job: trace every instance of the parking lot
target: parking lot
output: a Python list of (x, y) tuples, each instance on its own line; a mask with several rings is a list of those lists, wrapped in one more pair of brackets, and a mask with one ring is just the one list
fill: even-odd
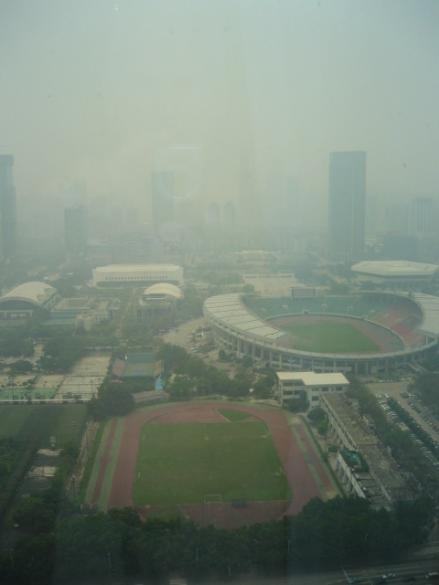
[(422, 405), (422, 404), (413, 394), (409, 389), (410, 379), (399, 382), (392, 382), (374, 383), (368, 384), (368, 388), (379, 398), (388, 396), (398, 401), (401, 405), (411, 416), (425, 432), (429, 434), (433, 440), (439, 442), (439, 421), (433, 417), (430, 411)]

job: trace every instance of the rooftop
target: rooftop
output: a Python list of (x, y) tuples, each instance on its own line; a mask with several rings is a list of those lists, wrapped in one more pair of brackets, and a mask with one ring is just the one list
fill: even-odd
[(246, 333), (263, 337), (269, 340), (274, 340), (283, 335), (283, 332), (269, 325), (250, 311), (242, 302), (240, 294), (235, 293), (227, 294), (214, 296), (207, 299), (204, 304), (204, 309), (212, 318), (221, 320), (221, 322), (233, 328), (238, 329), (242, 333)]
[(176, 265), (170, 264), (109, 264), (111, 265), (99, 266), (93, 270), (102, 273), (125, 272), (129, 273), (138, 272), (168, 271), (174, 271), (181, 270), (181, 267)]
[(147, 288), (143, 291), (143, 296), (145, 297), (149, 296), (162, 295), (174, 298), (175, 299), (180, 299), (183, 297), (182, 290), (178, 286), (168, 283), (157, 283)]
[(423, 320), (420, 328), (427, 333), (435, 335), (439, 335), (439, 297), (421, 293), (413, 293), (412, 297), (422, 310)]
[(350, 405), (346, 398), (341, 396), (338, 394), (328, 394), (322, 397), (322, 401), (328, 404), (332, 413), (334, 413), (339, 422), (347, 431), (356, 445), (356, 448), (362, 450), (364, 446), (376, 444), (378, 440), (375, 435), (372, 434), (362, 420)]
[(407, 278), (431, 277), (439, 271), (439, 265), (417, 262), (398, 260), (392, 261), (365, 261), (354, 264), (351, 268), (352, 271), (361, 274), (382, 277)]
[(25, 301), (38, 306), (42, 306), (57, 293), (56, 289), (46, 283), (37, 281), (31, 281), (19, 285), (8, 292), (0, 298), (0, 302), (8, 300), (15, 300)]
[(344, 385), (349, 385), (349, 382), (342, 373), (318, 373), (310, 371), (304, 372), (297, 372), (284, 371), (275, 373), (280, 381), (293, 381), (297, 380), (302, 382), (305, 386), (321, 386)]

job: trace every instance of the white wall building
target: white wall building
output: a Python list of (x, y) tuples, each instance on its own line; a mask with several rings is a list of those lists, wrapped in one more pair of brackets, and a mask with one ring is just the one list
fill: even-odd
[(282, 406), (290, 401), (299, 398), (305, 392), (309, 403), (311, 407), (316, 406), (319, 402), (321, 396), (328, 393), (341, 392), (349, 386), (349, 382), (342, 373), (294, 372), (287, 371), (283, 372), (276, 372), (277, 380), (277, 397)]
[(94, 286), (138, 286), (146, 284), (163, 283), (171, 283), (180, 286), (184, 285), (183, 268), (179, 266), (170, 264), (112, 264), (114, 265), (100, 266), (94, 269), (92, 282)]

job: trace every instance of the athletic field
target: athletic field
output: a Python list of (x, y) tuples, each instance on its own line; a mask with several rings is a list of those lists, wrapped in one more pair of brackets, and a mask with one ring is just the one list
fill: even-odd
[(294, 337), (294, 347), (299, 350), (321, 353), (358, 353), (379, 351), (379, 347), (372, 339), (356, 328), (352, 324), (344, 323), (323, 322), (321, 323), (298, 324), (290, 326), (283, 326), (283, 330), (290, 335)]
[(264, 423), (254, 421), (225, 423), (145, 424), (142, 429), (133, 495), (135, 505), (158, 504), (166, 505), (173, 504), (202, 503), (208, 496), (219, 495), (222, 501), (245, 500), (259, 501), (274, 500), (285, 500), (289, 498), (288, 484), (269, 432)]
[(337, 494), (337, 489), (325, 464), (322, 460), (300, 418), (294, 417), (293, 423), (281, 409), (229, 402), (212, 402), (204, 401), (153, 406), (137, 410), (126, 417), (109, 420), (103, 428), (92, 454), (92, 467), (84, 488), (85, 503), (103, 510), (135, 506), (142, 518), (171, 515), (180, 515), (206, 526), (212, 524), (226, 528), (236, 528), (243, 525), (274, 520), (286, 515), (296, 514), (313, 497), (330, 498)]
[(280, 345), (302, 351), (326, 354), (356, 354), (379, 353), (387, 351), (397, 351), (404, 348), (403, 341), (391, 330), (382, 326), (365, 320), (348, 317), (330, 316), (321, 316), (304, 314), (280, 317), (269, 319), (269, 323), (284, 332), (283, 337), (279, 338)]

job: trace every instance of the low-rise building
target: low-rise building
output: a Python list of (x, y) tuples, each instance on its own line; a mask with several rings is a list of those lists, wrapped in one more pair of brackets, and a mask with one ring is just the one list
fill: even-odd
[(399, 470), (395, 461), (389, 454), (376, 435), (368, 426), (346, 398), (338, 395), (327, 395), (322, 397), (321, 404), (328, 417), (329, 436), (339, 447), (339, 452), (336, 459), (335, 470), (346, 492), (367, 498), (375, 508), (390, 508), (396, 501), (409, 498), (410, 494), (405, 480)]
[(156, 283), (171, 283), (180, 286), (184, 285), (183, 272), (183, 267), (171, 264), (111, 264), (113, 265), (101, 266), (94, 269), (92, 283), (94, 287), (101, 286), (133, 286), (150, 285)]
[(31, 318), (35, 312), (42, 314), (48, 314), (60, 298), (58, 292), (55, 288), (44, 282), (33, 281), (24, 283), (19, 285), (0, 297), (0, 320), (17, 320)]
[(301, 397), (305, 393), (310, 406), (316, 406), (319, 402), (321, 396), (330, 393), (338, 393), (343, 391), (349, 386), (349, 382), (342, 373), (293, 372), (289, 371), (276, 372), (277, 380), (277, 397), (282, 406), (288, 405), (288, 403)]

